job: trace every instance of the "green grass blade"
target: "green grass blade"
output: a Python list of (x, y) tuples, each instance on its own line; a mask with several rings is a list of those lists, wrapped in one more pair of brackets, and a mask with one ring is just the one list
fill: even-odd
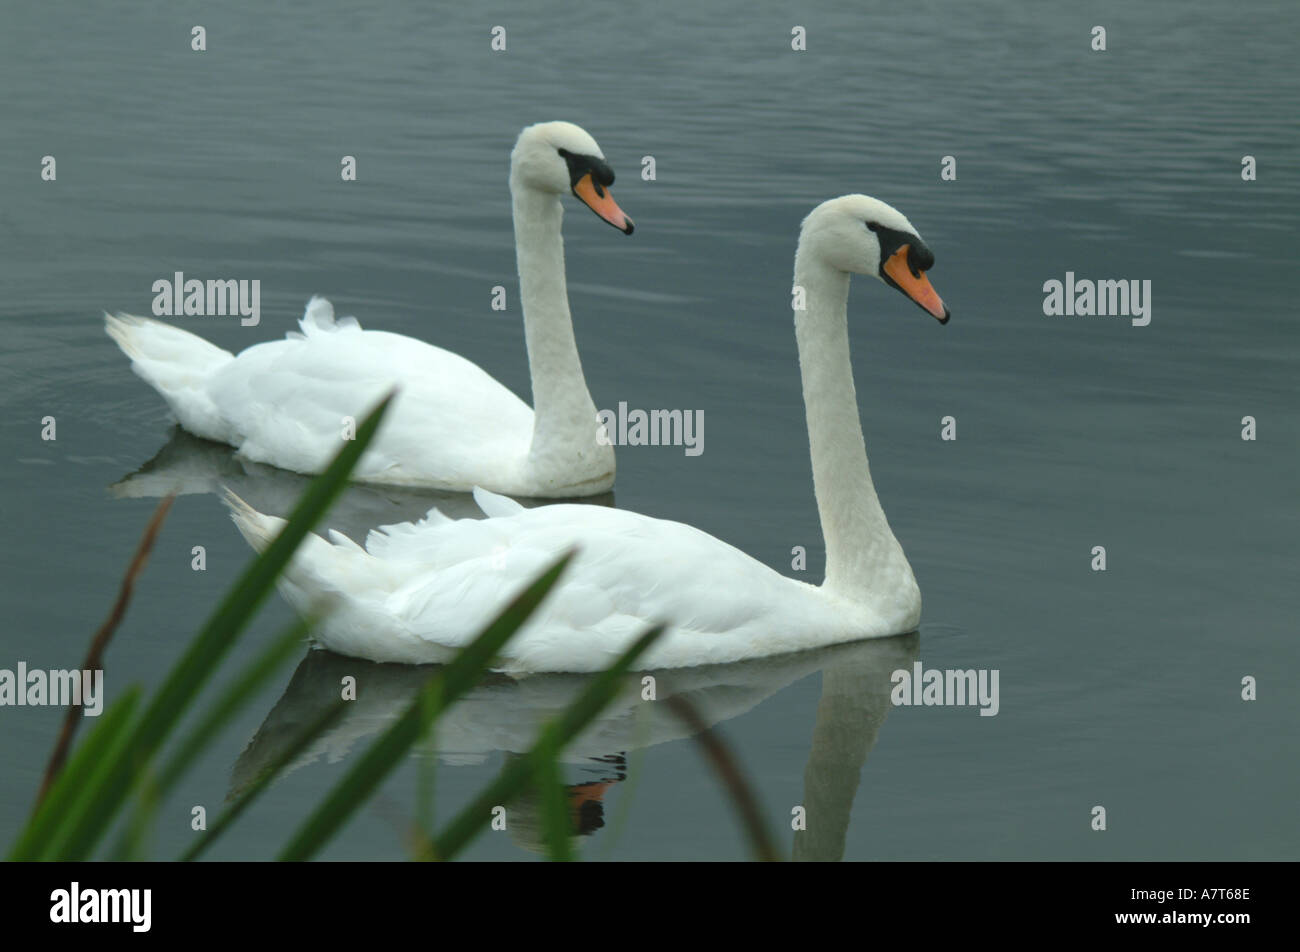
[(255, 610), (269, 594), (275, 580), (288, 563), (295, 549), (347, 484), (351, 471), (378, 429), (384, 413), (393, 398), (388, 396), (359, 426), (354, 440), (349, 440), (323, 473), (311, 481), (292, 513), (287, 524), (261, 555), (244, 571), (165, 680), (134, 728), (130, 744), (120, 761), (98, 779), (102, 785), (80, 801), (80, 808), (69, 819), (71, 833), (60, 841), (64, 851), (57, 854), (61, 859), (80, 860), (87, 858), (111, 824), (131, 788), (135, 773), (150, 761), (240, 633)]
[(319, 735), (330, 728), (344, 713), (349, 702), (340, 699), (336, 701), (303, 729), (257, 777), (254, 781), (244, 787), (230, 804), (203, 834), (179, 859), (186, 862), (195, 860), (211, 846), (233, 822), (237, 819), (289, 764), (296, 760)]
[(300, 649), (315, 623), (316, 619), (297, 619), (287, 627), (235, 676), (227, 687), (209, 707), (203, 718), (175, 745), (173, 754), (150, 785), (149, 800), (138, 797), (131, 823), (109, 858), (118, 861), (130, 860), (131, 840), (139, 844), (158, 806), (183, 775), (220, 732), (257, 693), (288, 658)]
[[(417, 773), (415, 799), (416, 803), (414, 821), (421, 843), (420, 847), (413, 858), (423, 861), (427, 861), (433, 858), (431, 849), (432, 831), (435, 827), (435, 799), (437, 779), (437, 757), (431, 754), (417, 759)], [(436, 750), (436, 739), (431, 737), (428, 750)], [(435, 724), (433, 731), (437, 729)]]
[(571, 845), (572, 826), (563, 788), (560, 765), (558, 761), (559, 752), (552, 743), (536, 748), (540, 763), (535, 773), (540, 800), (543, 836), (550, 861), (567, 862), (574, 860)]
[(299, 861), (311, 858), (369, 796), (446, 707), (454, 703), (479, 681), (503, 646), (526, 621), (557, 581), (573, 555), (569, 552), (551, 566), (518, 596), (471, 642), (442, 670), (435, 671), (409, 707), (369, 748), (300, 827), (279, 856), (283, 861)]
[(506, 643), (529, 618), (562, 575), (576, 553), (571, 551), (564, 554), (508, 604), (486, 628), (459, 652), (442, 670), (445, 701), (449, 706), (479, 682)]
[(72, 855), (71, 844), (78, 833), (76, 819), (93, 812), (97, 806), (98, 792), (105, 789), (115, 774), (124, 770), (133, 774), (144, 769), (144, 765), (133, 760), (133, 741), (134, 731), (138, 725), (138, 719), (127, 729), (116, 733), (112, 740), (90, 766), (84, 784), (75, 794), (68, 808), (69, 820), (60, 824), (50, 837), (41, 851), (40, 859), (62, 861)]
[(143, 861), (152, 831), (151, 821), (157, 811), (161, 798), (158, 792), (158, 787), (151, 771), (146, 771), (145, 775), (136, 783), (136, 809), (132, 811), (123, 831), (111, 860), (126, 862)]
[(418, 694), (415, 702), (373, 743), (299, 829), (277, 858), (281, 861), (300, 861), (310, 859), (338, 830), (398, 762), (409, 748), (424, 732), (440, 707), (441, 682), (435, 674)]
[(525, 755), (509, 762), (496, 779), (453, 819), (435, 841), (435, 854), (444, 860), (453, 858), (486, 826), (493, 806), (512, 800), (527, 784), (532, 783), (542, 761), (537, 751), (551, 749), (558, 754), (594, 720), (619, 693), (620, 681), (635, 661), (664, 632), (664, 626), (660, 625), (647, 630), (608, 669), (593, 677), (580, 694), (559, 716), (544, 727), (534, 748)]
[(260, 690), (291, 656), (300, 651), (317, 619), (297, 619), (276, 637), (236, 676), (209, 708), (206, 714), (175, 747), (174, 755), (159, 772), (158, 793), (164, 797), (222, 729), (254, 698)]
[(106, 752), (128, 732), (142, 693), (140, 686), (132, 686), (100, 715), (98, 722), (84, 737), (21, 832), (6, 858), (7, 861), (28, 861), (41, 858), (50, 842), (62, 831), (74, 799), (86, 789), (86, 783), (95, 766), (104, 761)]

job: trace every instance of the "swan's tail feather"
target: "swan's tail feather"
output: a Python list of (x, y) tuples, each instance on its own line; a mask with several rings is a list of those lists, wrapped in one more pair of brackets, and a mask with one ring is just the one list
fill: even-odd
[(520, 503), (506, 496), (494, 493), (481, 487), (475, 486), (472, 491), (476, 503), (485, 514), (490, 517), (508, 517), (524, 511), (526, 507)]
[[(276, 583), (283, 596), (303, 618), (313, 619), (318, 623), (338, 608), (338, 589), (328, 578), (335, 547), (310, 532), (300, 545)], [(223, 500), (230, 510), (232, 520), (245, 540), (259, 553), (264, 551), (287, 524), (287, 520), (258, 512), (227, 487), (223, 487)]]
[(207, 393), (207, 384), (213, 375), (234, 358), (232, 354), (185, 330), (156, 320), (124, 314), (110, 315), (105, 313), (105, 331), (131, 360), (132, 370), (162, 395), (183, 426), (197, 435), (220, 442), (230, 442), (229, 427)]
[[(321, 614), (323, 606), (334, 606), (350, 584), (381, 591), (387, 582), (382, 563), (368, 555), (359, 545), (339, 533), (331, 532), (332, 543), (313, 533), (307, 533), (277, 582), (278, 587), (294, 607), (304, 615)], [(288, 523), (286, 519), (259, 513), (226, 486), (223, 490), (223, 499), (239, 532), (252, 548), (259, 552), (264, 551)]]
[(263, 552), (283, 528), (286, 523), (284, 519), (263, 514), (255, 510), (229, 488), (223, 488), (223, 500), (230, 510), (232, 520), (247, 543), (257, 552)]

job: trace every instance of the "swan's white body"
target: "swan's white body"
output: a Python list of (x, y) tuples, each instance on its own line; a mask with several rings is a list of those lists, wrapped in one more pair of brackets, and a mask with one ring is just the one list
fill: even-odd
[(154, 320), (123, 315), (106, 317), (107, 330), (132, 360), (132, 369), (163, 395), (183, 427), (198, 436), (235, 446), (246, 458), (301, 473), (319, 473), (339, 450), (349, 419), (359, 420), (395, 385), (399, 392), (382, 430), (354, 473), (362, 481), (465, 492), (478, 485), (513, 495), (552, 497), (591, 495), (607, 491), (614, 483), (614, 453), (607, 441), (598, 439), (598, 421), (578, 357), (568, 305), (561, 231), (562, 193), (569, 188), (569, 170), (557, 149), (599, 158), (599, 147), (582, 129), (567, 123), (546, 123), (524, 129), (512, 154), (511, 187), (522, 303), (536, 411), (470, 360), (410, 337), (362, 329), (353, 318), (336, 319), (328, 300), (313, 298), (297, 331), (286, 339), (255, 345), (235, 356), (182, 329)]
[[(478, 490), (474, 497), (489, 519), (447, 520), (435, 511), (420, 522), (385, 527), (370, 534), (364, 550), (341, 534), (331, 532), (332, 544), (313, 534), (302, 546), (280, 590), (304, 614), (323, 596), (335, 599), (332, 613), (315, 635), (330, 650), (375, 661), (417, 663), (441, 662), (473, 638), (520, 588), (576, 543), (580, 552), (564, 578), (504, 652), (504, 670), (591, 672), (608, 666), (651, 620), (668, 619), (673, 626), (641, 661), (640, 668), (665, 668), (720, 663), (804, 649), (870, 635), (896, 634), (916, 626), (909, 601), (869, 607), (827, 595), (821, 588), (785, 577), (720, 540), (688, 525), (604, 507), (565, 503), (527, 510), (510, 499)], [(284, 523), (234, 504), (236, 524), (255, 547), (264, 547)], [(909, 572), (893, 580), (898, 587), (914, 586)]]
[(133, 359), (133, 369), (163, 392), (184, 429), (204, 438), (236, 446), (243, 457), (301, 473), (320, 472), (342, 445), (346, 416), (358, 420), (397, 383), (400, 394), (383, 432), (356, 470), (358, 479), (406, 486), (470, 487), (485, 480), (497, 485), (523, 485), (524, 465), (533, 426), (533, 412), (522, 400), (473, 363), (453, 353), (401, 335), (361, 329), (353, 319), (335, 320), (329, 301), (313, 297), (300, 324), (302, 332), (287, 339), (253, 345), (236, 357), (203, 342), (212, 352), (209, 373), (187, 380), (166, 357), (169, 342), (177, 351), (189, 346), (189, 333), (156, 321), (125, 317), (110, 318), (110, 330)]
[[(865, 196), (847, 196), (820, 205), (805, 221), (796, 258), (795, 283), (806, 290), (806, 309), (795, 314), (816, 494), (827, 547), (827, 577), (821, 587), (787, 578), (722, 541), (690, 526), (619, 510), (570, 504), (531, 509), (479, 489), (475, 495), (488, 520), (450, 520), (434, 510), (420, 523), (388, 526), (371, 533), (364, 549), (335, 532), (332, 544), (314, 535), (299, 550), (280, 588), (301, 611), (326, 598), (335, 604), (316, 636), (330, 650), (378, 661), (439, 662), (474, 637), (513, 595), (563, 552), (576, 545), (579, 553), (544, 605), (503, 650), (502, 668), (514, 671), (593, 671), (607, 666), (650, 622), (667, 621), (670, 630), (638, 663), (644, 669), (721, 663), (914, 630), (922, 603), (912, 571), (885, 518), (870, 478), (849, 361), (846, 312), (850, 270), (871, 272), (881, 247), (862, 223), (864, 214), (914, 236), (910, 223), (892, 208)], [(283, 523), (231, 500), (235, 522), (251, 545), (263, 548)]]

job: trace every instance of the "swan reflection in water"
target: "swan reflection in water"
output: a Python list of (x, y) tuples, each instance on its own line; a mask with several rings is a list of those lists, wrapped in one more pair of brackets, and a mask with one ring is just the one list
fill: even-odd
[[(220, 494), (225, 486), (263, 513), (287, 518), (313, 478), (242, 458), (234, 448), (191, 435), (179, 426), (174, 426), (168, 440), (148, 462), (110, 486), (108, 492), (119, 498), (160, 498), (174, 491), (179, 495)], [(471, 494), (411, 489), (373, 484), (352, 484), (328, 511), (328, 526), (361, 543), (369, 531), (383, 525), (421, 520), (432, 507), (453, 518), (484, 518)], [(614, 506), (613, 491), (572, 501), (595, 505)], [(525, 508), (554, 503), (558, 500), (521, 497), (517, 499)]]
[[(590, 836), (604, 825), (604, 794), (628, 777), (627, 753), (686, 738), (692, 733), (664, 701), (673, 696), (687, 700), (705, 724), (715, 726), (746, 713), (792, 684), (821, 670), (822, 690), (812, 729), (801, 804), (806, 810), (806, 830), (793, 833), (793, 860), (836, 860), (841, 859), (861, 770), (891, 705), (892, 671), (910, 668), (918, 653), (919, 636), (915, 633), (723, 665), (629, 673), (615, 701), (565, 751), (563, 760), (583, 778), (566, 786), (574, 836)], [(230, 796), (236, 795), (282, 754), (291, 741), (338, 698), (343, 677), (356, 677), (356, 699), (346, 705), (341, 719), (286, 768), (287, 773), (319, 760), (340, 761), (391, 724), (406, 708), (431, 674), (431, 667), (375, 663), (311, 649), (233, 768)], [(433, 756), (444, 766), (480, 765), (498, 750), (511, 758), (530, 749), (543, 723), (556, 716), (589, 681), (590, 675), (542, 674), (518, 678), (493, 673), (441, 717), (422, 756)], [(543, 848), (536, 797), (526, 793), (509, 808), (508, 832), (520, 847), (539, 853)], [(644, 676), (654, 676), (656, 701), (642, 700)], [(790, 815), (767, 818), (775, 831)]]

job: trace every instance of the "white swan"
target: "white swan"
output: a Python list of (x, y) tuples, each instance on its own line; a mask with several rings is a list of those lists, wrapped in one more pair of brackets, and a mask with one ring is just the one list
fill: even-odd
[[(619, 510), (570, 504), (525, 509), (514, 501), (478, 489), (475, 495), (488, 520), (452, 520), (433, 510), (421, 522), (388, 526), (369, 534), (365, 549), (335, 532), (332, 544), (309, 534), (280, 588), (300, 611), (324, 596), (334, 600), (334, 611), (316, 635), (332, 651), (378, 661), (439, 662), (474, 636), (516, 590), (571, 545), (580, 552), (540, 610), (505, 648), (500, 668), (520, 672), (598, 670), (608, 665), (650, 621), (667, 620), (671, 629), (639, 662), (643, 669), (721, 663), (914, 630), (922, 603), (911, 568), (887, 523), (868, 469), (849, 357), (846, 304), (851, 273), (871, 274), (898, 288), (944, 323), (950, 315), (925, 275), (934, 258), (906, 218), (883, 202), (852, 194), (818, 205), (803, 222), (795, 264), (795, 284), (805, 290), (805, 307), (794, 314), (816, 495), (826, 546), (826, 578), (821, 587), (792, 580), (697, 528)], [(284, 523), (229, 498), (235, 523), (253, 547), (263, 548)]]
[(520, 287), (535, 411), (475, 364), (455, 354), (402, 335), (362, 329), (352, 317), (336, 320), (330, 302), (313, 297), (299, 326), (287, 339), (254, 345), (235, 356), (182, 329), (150, 319), (106, 315), (106, 330), (132, 360), (132, 369), (163, 395), (183, 427), (198, 436), (235, 446), (246, 458), (302, 473), (318, 473), (339, 450), (346, 416), (359, 420), (396, 384), (401, 389), (383, 428), (354, 474), (361, 481), (459, 491), (479, 486), (514, 495), (553, 497), (595, 495), (612, 487), (615, 469), (613, 447), (597, 439), (597, 414), (580, 365), (568, 304), (561, 233), (562, 195), (569, 190), (606, 221), (630, 235), (634, 226), (607, 191), (615, 177), (592, 136), (568, 122), (548, 122), (524, 128), (512, 152), (510, 179)]

